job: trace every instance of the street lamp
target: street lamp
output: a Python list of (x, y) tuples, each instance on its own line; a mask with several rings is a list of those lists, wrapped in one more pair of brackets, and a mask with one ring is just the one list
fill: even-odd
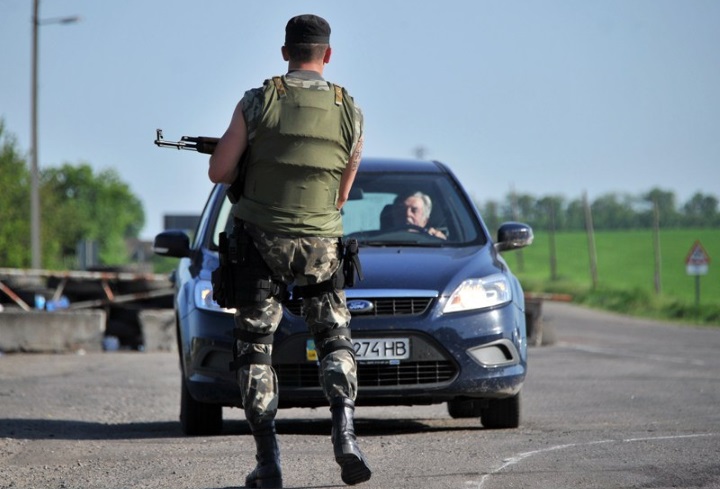
[(41, 268), (40, 208), (37, 128), (38, 98), (38, 46), (39, 26), (47, 24), (66, 24), (78, 22), (81, 17), (75, 16), (44, 19), (39, 19), (39, 0), (34, 0), (33, 6), (32, 31), (32, 58), (31, 119), (31, 147), (30, 151), (31, 165), (31, 244), (32, 268), (37, 269)]

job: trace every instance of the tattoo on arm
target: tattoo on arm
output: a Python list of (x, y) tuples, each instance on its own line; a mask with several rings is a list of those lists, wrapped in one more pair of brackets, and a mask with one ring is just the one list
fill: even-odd
[(362, 153), (364, 142), (364, 138), (361, 137), (357, 144), (354, 152), (350, 159), (349, 164), (352, 170), (356, 170), (359, 166), (360, 161)]

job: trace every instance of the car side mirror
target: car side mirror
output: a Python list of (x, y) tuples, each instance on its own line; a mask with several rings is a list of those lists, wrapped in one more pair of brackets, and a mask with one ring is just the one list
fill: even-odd
[(498, 252), (508, 251), (522, 248), (530, 245), (534, 238), (532, 228), (527, 224), (516, 222), (506, 222), (499, 227), (497, 235), (497, 241), (494, 246)]
[(189, 257), (190, 253), (189, 237), (186, 232), (179, 230), (168, 230), (156, 235), (153, 245), (153, 252), (158, 255), (163, 256), (180, 258)]

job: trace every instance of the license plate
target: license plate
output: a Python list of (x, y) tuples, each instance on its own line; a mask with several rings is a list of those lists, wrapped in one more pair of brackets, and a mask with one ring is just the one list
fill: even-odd
[[(410, 358), (410, 343), (408, 338), (384, 338), (380, 339), (368, 338), (354, 339), (353, 344), (357, 360), (367, 362), (379, 362), (383, 363), (387, 362), (394, 363)], [(315, 347), (315, 343), (313, 339), (308, 339), (306, 343), (306, 359), (309, 361), (318, 361), (318, 356)]]
[(408, 338), (362, 338), (358, 339), (353, 339), (353, 344), (357, 360), (362, 361), (385, 361), (402, 360), (410, 358), (410, 343)]

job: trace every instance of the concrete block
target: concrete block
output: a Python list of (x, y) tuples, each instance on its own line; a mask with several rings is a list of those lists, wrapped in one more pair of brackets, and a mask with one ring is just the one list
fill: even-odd
[(6, 308), (0, 314), (0, 352), (26, 352), (53, 353), (72, 352), (81, 350), (90, 351), (102, 351), (102, 342), (106, 321), (106, 313), (101, 310), (56, 311), (52, 312), (38, 310), (28, 311)]
[(138, 317), (143, 337), (143, 342), (145, 351), (177, 351), (175, 316), (173, 309), (144, 309), (138, 312)]

